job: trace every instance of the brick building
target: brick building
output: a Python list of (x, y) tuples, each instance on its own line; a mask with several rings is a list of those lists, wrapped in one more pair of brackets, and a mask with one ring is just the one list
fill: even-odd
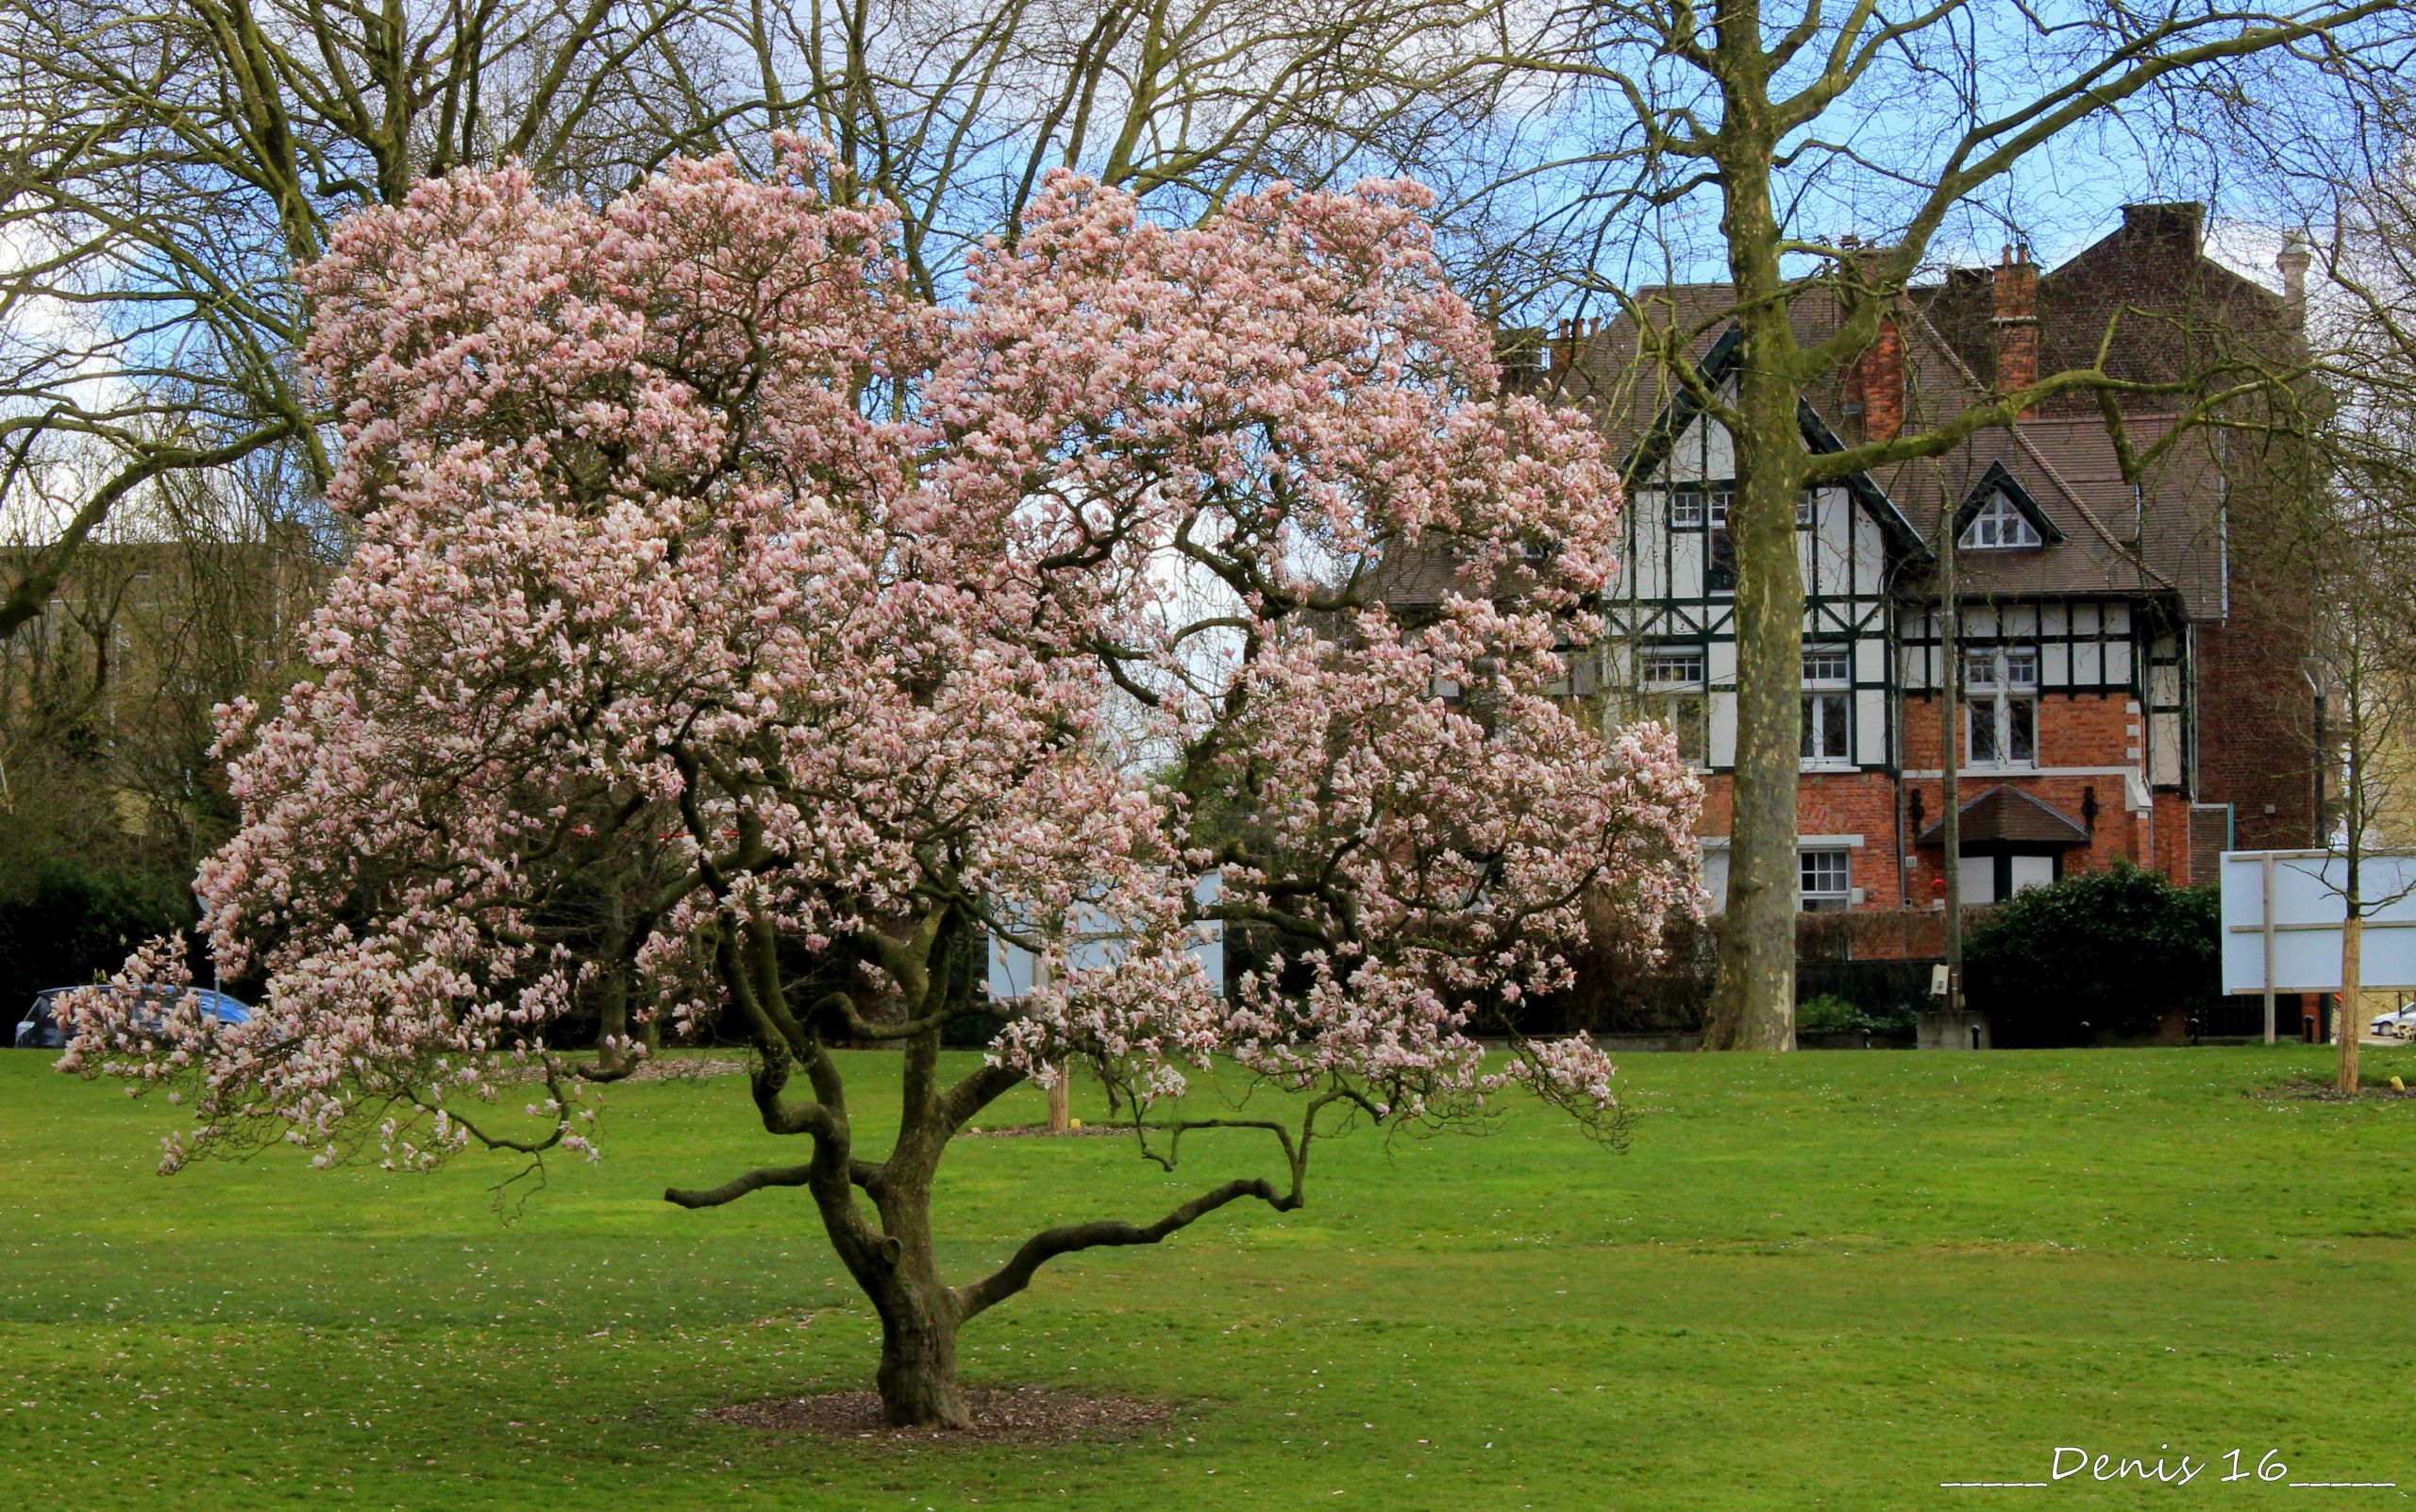
[[(1798, 529), (1806, 591), (1799, 898), (1804, 909), (1870, 912), (1937, 907), (1942, 897), (1943, 680), (1957, 676), (1963, 898), (1971, 904), (2122, 858), (2192, 883), (2211, 882), (2220, 849), (2307, 845), (2316, 832), (2315, 697), (2300, 670), (2306, 630), (2294, 596), (2257, 580), (2244, 546), (2292, 484), (2275, 455), (2250, 457), (2219, 428), (2190, 432), (2135, 485), (2125, 479), (2097, 399), (2085, 394), (1975, 436), (1946, 455), (1819, 487), (1798, 501)], [(2198, 206), (2128, 206), (2121, 227), (2058, 267), (2041, 272), (2022, 251), (1905, 292), (1871, 348), (1807, 398), (1800, 416), (1806, 447), (1824, 449), (1915, 430), (2042, 373), (2090, 362), (2111, 326), (2110, 373), (2160, 382), (2206, 371), (2225, 343), (2285, 351), (2299, 339), (2305, 256), (2286, 250), (2278, 295), (2206, 259)], [(1613, 716), (1667, 718), (1710, 779), (1704, 827), (1706, 882), (1724, 896), (1736, 665), (1726, 514), (1736, 478), (1723, 428), (1654, 384), (1636, 329), (1623, 321), (1565, 328), (1522, 379), (1596, 410), (1629, 462), (1622, 579), (1606, 607), (1607, 642), (1580, 659)], [(1696, 339), (1700, 373), (1716, 393), (1736, 348), (1724, 285), (1650, 290), (1641, 301)], [(1835, 328), (1835, 291), (1807, 283), (1792, 311), (1806, 345)], [(2176, 399), (2126, 399), (2126, 426), (2140, 446), (2171, 428)], [(1935, 543), (1942, 529), (1956, 533), (1957, 592), (1945, 603)], [(1951, 611), (1961, 645), (1960, 668), (1946, 666), (1942, 632)], [(1393, 592), (1405, 608), (1421, 596), (1413, 572)]]

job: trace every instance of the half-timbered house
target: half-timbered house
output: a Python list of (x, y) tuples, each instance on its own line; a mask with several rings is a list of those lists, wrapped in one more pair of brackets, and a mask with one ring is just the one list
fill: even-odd
[[(1942, 901), (1945, 680), (1960, 680), (1952, 757), (1958, 770), (1962, 897), (1974, 903), (2122, 858), (2191, 882), (2211, 880), (2221, 848), (2307, 844), (2316, 829), (2314, 694), (2299, 670), (2306, 628), (2289, 596), (2266, 592), (2236, 545), (2242, 511), (2272, 507), (2270, 466), (2261, 492), (2218, 429), (2184, 438), (2138, 481), (2127, 480), (2096, 400), (2085, 396), (1980, 433), (1948, 453), (1808, 491), (1797, 502), (1804, 595), (1799, 896), (1805, 910), (1927, 909)], [(2197, 359), (2181, 335), (2196, 322), (2289, 339), (2299, 320), (2304, 257), (2286, 252), (2277, 294), (2206, 260), (2195, 206), (2134, 206), (2106, 239), (2043, 275), (2022, 252), (1906, 293), (1870, 350), (1800, 406), (1803, 445), (1817, 451), (1903, 434), (2093, 352), (2117, 313), (2132, 315), (2138, 349), (2118, 347), (2113, 371), (2168, 377)], [(1624, 321), (1565, 328), (1521, 380), (1596, 411), (1627, 463), (1622, 576), (1604, 609), (1605, 641), (1579, 654), (1610, 718), (1664, 718), (1707, 778), (1704, 865), (1715, 900), (1723, 896), (1736, 680), (1733, 562), (1724, 527), (1736, 475), (1725, 430), (1680, 393), (1663, 391), (1636, 328)], [(1732, 296), (1722, 285), (1651, 290), (1642, 302), (1663, 325), (1697, 332), (1691, 354), (1706, 392), (1725, 384), (1737, 339), (1718, 321)], [(1792, 311), (1806, 345), (1834, 329), (1832, 295), (1813, 285)], [(2173, 415), (2135, 402), (2125, 413), (2135, 438), (2160, 435)], [(1955, 538), (1955, 591), (1941, 590), (1939, 540)], [(1947, 665), (1943, 631), (1954, 614), (1960, 665)]]

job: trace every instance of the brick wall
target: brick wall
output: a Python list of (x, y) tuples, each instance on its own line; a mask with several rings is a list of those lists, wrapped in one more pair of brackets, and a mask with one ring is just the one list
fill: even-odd
[(2193, 886), (2215, 885), (2220, 880), (2220, 854), (2231, 846), (2229, 812), (2223, 806), (2203, 803), (2193, 805), (2189, 815), (2190, 834), (2190, 866), (2188, 883)]
[(2230, 622), (2198, 627), (2198, 798), (2202, 802), (2232, 804), (2235, 812), (2235, 846), (2244, 849), (2292, 848), (2315, 844), (2313, 731), (2314, 699), (2299, 667), (2304, 630), (2273, 613), (2263, 595), (2235, 594)]
[[(1798, 833), (1804, 835), (1861, 835), (1865, 844), (1848, 850), (1852, 885), (1864, 891), (1863, 909), (1898, 907), (1899, 901), (1896, 853), (1897, 788), (1894, 780), (1883, 772), (1804, 773), (1798, 784)], [(1724, 837), (1732, 832), (1734, 778), (1726, 774), (1707, 775), (1702, 833)]]
[[(1943, 893), (1943, 849), (1916, 845), (1918, 831), (1935, 824), (1943, 811), (1943, 784), (1937, 777), (1900, 781), (1883, 772), (1806, 773), (1798, 780), (1798, 833), (1804, 835), (1860, 835), (1865, 843), (1848, 850), (1853, 884), (1864, 892), (1857, 914), (1931, 913)], [(2035, 775), (1967, 771), (1960, 775), (1960, 801), (1967, 802), (2001, 783), (2029, 794), (2088, 829), (2089, 841), (2064, 853), (2066, 876), (2104, 870), (2119, 860), (2157, 870), (2187, 885), (2212, 881), (2208, 832), (2220, 847), (2223, 814), (2192, 805), (2181, 792), (2156, 792), (2148, 811), (2132, 812), (2121, 774)], [(2049, 695), (2039, 698), (2039, 763), (2047, 766), (2139, 768), (2145, 719), (2134, 701), (2121, 695)], [(1908, 766), (1934, 770), (1939, 760), (1938, 725), (1941, 704), (1932, 697), (1906, 697), (1900, 708)], [(1909, 941), (1928, 939), (1936, 928), (1901, 921), (1870, 925), (1881, 933), (1854, 939), (1854, 953), (1866, 959), (1917, 952)], [(1733, 818), (1733, 777), (1707, 776), (1703, 833), (1726, 836)], [(1920, 826), (1913, 824), (1908, 806), (1914, 792), (1922, 799)]]
[[(2145, 718), (2123, 695), (2070, 695), (2049, 692), (2038, 698), (2038, 764), (2043, 766), (2140, 766), (2144, 744)], [(1928, 695), (1906, 695), (1900, 713), (1904, 764), (1911, 769), (1934, 769), (1941, 765), (1942, 749), (1938, 732), (1943, 701)], [(2107, 800), (2103, 785), (2117, 780), (2100, 779), (2101, 801)]]

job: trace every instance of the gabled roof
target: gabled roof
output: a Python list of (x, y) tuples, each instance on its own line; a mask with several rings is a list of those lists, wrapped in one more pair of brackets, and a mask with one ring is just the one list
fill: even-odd
[[(2014, 425), (1976, 432), (1940, 457), (1896, 464), (1857, 481), (1856, 494), (1911, 556), (1927, 552), (1929, 537), (1991, 470), (2003, 469), (2054, 530), (2043, 551), (1972, 553), (1957, 580), (1968, 597), (2116, 596), (2175, 598), (2190, 618), (2220, 615), (2224, 600), (2225, 434), (2209, 429), (2174, 446), (2134, 489), (2092, 395), (2073, 395)], [(2118, 378), (2164, 378), (2205, 358), (2210, 343), (2261, 346), (2296, 340), (2293, 312), (2281, 298), (2204, 258), (2194, 210), (2174, 206), (2127, 206), (2122, 227), (2038, 278), (2039, 371), (2093, 361), (2110, 321), (2121, 335), (2106, 361)], [(1552, 396), (1587, 405), (1615, 446), (1628, 451), (1631, 478), (1644, 479), (1695, 410), (1657, 360), (1662, 342), (1675, 341), (1682, 360), (1724, 371), (1737, 342), (1731, 321), (1736, 295), (1724, 282), (1652, 287), (1636, 292), (1632, 309), (1580, 335), (1572, 361), (1563, 342), (1542, 384)], [(1942, 420), (1990, 395), (1993, 371), (1991, 271), (1972, 267), (1909, 290), (1896, 311), (1904, 365), (1904, 416), (1915, 427)], [(1860, 434), (1840, 371), (1815, 378), (1804, 395), (1807, 442)], [(1836, 287), (1816, 281), (1798, 288), (1787, 311), (1800, 344), (1813, 345), (1837, 330), (1843, 313)], [(2125, 404), (2134, 445), (2145, 450), (2172, 425), (2169, 401)], [(2187, 323), (2152, 314), (2175, 306), (2192, 312)]]
[[(1663, 405), (1655, 418), (1629, 448), (1621, 472), (1628, 479), (1650, 478), (1660, 470), (1675, 442), (1703, 411), (1691, 391), (1683, 389)], [(1855, 473), (1845, 481), (1849, 493), (1877, 521), (1896, 546), (1908, 551), (1921, 548), (1921, 537), (1908, 519), (1868, 473)], [(1704, 388), (1715, 390), (1725, 380), (1741, 344), (1742, 333), (1733, 325), (1720, 334), (1697, 364), (1697, 377)], [(1808, 398), (1799, 397), (1798, 423), (1808, 449), (1816, 453), (1835, 453), (1847, 448)]]
[[(1991, 844), (2015, 844), (2066, 848), (2088, 845), (2091, 834), (2083, 825), (2031, 794), (2008, 785), (1996, 783), (1960, 806), (1960, 844), (1964, 848)], [(1919, 846), (1943, 845), (1944, 816), (1920, 833)]]
[(2047, 514), (2025, 486), (2000, 462), (1992, 462), (1956, 513), (1952, 528), (1958, 542), (1976, 515), (2001, 495), (2039, 532), (2043, 542), (2050, 545), (2063, 541), (2064, 532)]

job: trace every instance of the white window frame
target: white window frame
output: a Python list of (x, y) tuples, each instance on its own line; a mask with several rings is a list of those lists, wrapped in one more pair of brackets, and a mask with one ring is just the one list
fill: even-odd
[[(1967, 648), (1964, 654), (1965, 746), (1967, 767), (1988, 770), (2021, 770), (2037, 768), (2038, 760), (2039, 650), (2035, 646), (2008, 645)], [(2026, 726), (2029, 748), (2025, 755), (2014, 756), (2015, 737)], [(1982, 738), (1988, 742), (1988, 755), (1981, 754)]]
[(1678, 737), (1681, 759), (1697, 767), (1707, 766), (1709, 755), (1707, 647), (1698, 643), (1647, 647), (1639, 652), (1637, 684), (1646, 715), (1661, 719)]
[(2045, 544), (2039, 530), (2005, 493), (1999, 491), (1968, 523), (1958, 541), (1963, 549), (1987, 550), (2038, 548)]
[(1796, 525), (1800, 528), (1809, 528), (1817, 522), (1818, 496), (1816, 491), (1808, 489), (1799, 492), (1796, 501)]
[(1840, 912), (1851, 908), (1854, 899), (1850, 848), (1822, 846), (1799, 848), (1798, 908), (1800, 912)]
[[(1800, 730), (1800, 761), (1804, 770), (1845, 769), (1854, 765), (1852, 649), (1851, 646), (1807, 646), (1803, 652), (1802, 708)], [(1816, 732), (1837, 734), (1837, 749), (1816, 748)]]

